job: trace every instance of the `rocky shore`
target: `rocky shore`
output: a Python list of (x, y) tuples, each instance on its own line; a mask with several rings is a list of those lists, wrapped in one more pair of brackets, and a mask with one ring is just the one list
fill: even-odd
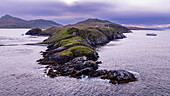
[[(47, 69), (47, 75), (54, 78), (54, 77), (61, 76), (67, 76), (75, 78), (82, 78), (83, 76), (94, 77), (99, 77), (102, 79), (106, 79), (110, 80), (111, 83), (116, 84), (126, 83), (129, 82), (136, 81), (137, 79), (134, 74), (124, 70), (113, 70), (107, 71), (109, 70), (98, 70), (99, 64), (102, 62), (97, 61), (98, 57), (99, 57), (98, 54), (95, 49), (97, 46), (101, 46), (105, 44), (114, 39), (121, 39), (126, 38), (123, 34), (123, 33), (118, 30), (114, 28), (100, 27), (73, 27), (69, 28), (64, 28), (60, 30), (57, 29), (51, 33), (56, 33), (52, 35), (51, 34), (50, 38), (41, 43), (42, 44), (49, 44), (48, 49), (44, 52), (42, 54), (44, 58), (37, 61), (39, 62), (39, 63), (44, 65), (48, 65)], [(48, 29), (43, 31), (41, 29), (41, 32), (48, 32), (52, 29)], [(38, 30), (33, 29), (28, 32), (32, 32), (35, 33), (34, 31)], [(40, 31), (39, 29), (38, 32)]]
[(126, 83), (134, 81), (137, 81), (137, 78), (131, 73), (127, 71), (123, 70), (109, 70), (111, 71), (103, 70), (97, 70), (99, 66), (99, 63), (102, 63), (100, 62), (95, 62), (91, 60), (88, 60), (87, 57), (83, 56), (85, 57), (79, 57), (75, 58), (72, 60), (66, 63), (62, 64), (58, 64), (54, 66), (48, 66), (49, 70), (48, 69), (47, 75), (53, 78), (57, 76), (67, 76), (75, 78), (83, 78), (83, 76), (88, 76), (89, 78), (100, 77), (102, 79), (106, 79), (110, 80), (110, 83), (115, 84), (119, 84)]

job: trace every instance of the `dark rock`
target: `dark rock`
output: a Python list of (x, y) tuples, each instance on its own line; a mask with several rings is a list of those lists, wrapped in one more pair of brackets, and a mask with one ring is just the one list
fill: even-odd
[(43, 31), (39, 28), (35, 28), (30, 30), (25, 34), (28, 35), (38, 35)]
[(116, 70), (118, 71), (114, 70), (116, 71), (110, 71), (105, 75), (101, 78), (104, 79), (109, 79), (111, 83), (115, 84), (119, 83), (117, 84), (125, 83), (135, 81), (138, 79), (134, 76), (135, 75), (127, 71), (123, 70)]
[(81, 61), (82, 62), (86, 61), (87, 59), (87, 57), (83, 56), (84, 57), (79, 57), (75, 58), (71, 61), (72, 63), (77, 64), (77, 62)]
[(78, 64), (74, 64), (73, 67), (77, 70), (82, 70), (80, 69), (86, 68), (83, 63), (83, 61), (81, 64), (81, 62)]
[(53, 73), (53, 69), (50, 69), (47, 74), (48, 75), (52, 74)]
[(84, 66), (89, 67), (91, 67), (95, 70), (99, 69), (98, 68), (98, 64), (95, 64), (97, 63), (91, 60), (86, 61), (84, 62)]
[(92, 77), (97, 77), (102, 76), (107, 74), (109, 72), (106, 70), (99, 70), (95, 71), (95, 73), (89, 75)]
[(66, 67), (62, 72), (59, 73), (62, 75), (67, 76), (75, 73), (77, 71), (73, 68)]
[(96, 70), (92, 67), (90, 67), (80, 70), (83, 74), (84, 75), (89, 75), (89, 73), (92, 73)]
[(95, 71), (92, 67), (88, 67), (90, 68), (85, 68), (81, 70), (76, 72), (77, 73), (70, 75), (73, 77), (78, 77), (82, 75), (89, 75), (89, 73), (91, 73)]
[(53, 64), (51, 65), (56, 64), (63, 64), (67, 62), (73, 58), (74, 57), (59, 55), (61, 54), (54, 53), (56, 54), (46, 54), (44, 57), (44, 59), (41, 59), (37, 61), (41, 63), (39, 64), (51, 64), (49, 65)]
[[(66, 76), (71, 75), (73, 77), (78, 77), (82, 75), (88, 75), (94, 73), (96, 69), (97, 71), (98, 67), (98, 63), (97, 65), (96, 62), (89, 60), (86, 59), (88, 58), (84, 56), (82, 57), (78, 57), (74, 59), (69, 62), (61, 64), (54, 65), (56, 66), (54, 67), (50, 67), (53, 69), (50, 69), (47, 75), (48, 75), (52, 77), (55, 76), (53, 75), (57, 76), (56, 74), (63, 76)], [(57, 71), (54, 71), (55, 70)]]
[(52, 78), (56, 77), (56, 74), (53, 69), (49, 69), (48, 73), (46, 74)]
[(81, 78), (81, 76), (86, 75), (84, 76), (95, 77), (101, 77), (101, 79), (106, 79), (110, 80), (111, 83), (116, 84), (126, 83), (134, 81), (138, 80), (137, 79), (133, 74), (127, 71), (123, 70), (113, 70), (109, 71), (105, 70), (97, 70), (98, 68), (98, 64), (95, 62), (91, 60), (87, 60), (87, 57), (83, 56), (84, 57), (79, 57), (75, 58), (69, 62), (61, 64), (56, 64), (54, 68), (54, 66), (49, 67), (49, 66), (46, 68), (52, 68), (48, 71), (47, 75), (53, 78), (57, 76), (68, 76), (76, 78)]
[(102, 64), (102, 62), (100, 61), (96, 61), (96, 64)]

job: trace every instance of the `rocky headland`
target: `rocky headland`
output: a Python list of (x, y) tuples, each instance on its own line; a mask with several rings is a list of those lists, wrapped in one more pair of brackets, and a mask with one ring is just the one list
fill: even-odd
[(45, 41), (40, 43), (43, 44), (47, 44), (49, 45), (47, 50), (46, 51), (42, 53), (43, 57), (43, 59), (38, 60), (39, 63), (45, 65), (49, 65), (45, 68), (47, 68), (46, 74), (51, 77), (63, 76), (67, 76), (75, 78), (83, 78), (84, 76), (88, 76), (89, 78), (94, 77), (99, 77), (102, 79), (106, 79), (110, 80), (111, 83), (116, 84), (126, 83), (129, 82), (136, 81), (137, 79), (134, 74), (131, 73), (125, 70), (98, 70), (99, 64), (103, 63), (101, 61), (97, 61), (99, 56), (96, 50), (96, 47), (101, 46), (109, 42), (114, 39), (122, 39), (126, 37), (124, 35), (119, 29), (107, 27), (95, 27), (89, 26), (73, 27), (69, 27), (65, 26), (67, 27), (53, 27), (42, 31), (42, 30), (37, 28), (33, 29), (28, 32), (30, 34), (35, 33), (37, 33), (32, 35), (34, 35), (47, 34), (50, 36), (47, 40), (43, 40)]

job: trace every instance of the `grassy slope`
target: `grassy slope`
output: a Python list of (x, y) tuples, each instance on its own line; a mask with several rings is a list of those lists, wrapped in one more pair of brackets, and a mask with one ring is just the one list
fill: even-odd
[[(64, 48), (64, 50), (56, 53), (59, 54), (62, 56), (72, 58), (72, 59), (76, 57), (82, 56), (86, 56), (89, 58), (87, 59), (96, 60), (97, 53), (96, 52), (94, 47), (91, 47), (96, 44), (96, 45), (108, 42), (108, 38), (109, 36), (112, 37), (112, 35), (117, 34), (123, 34), (117, 30), (117, 29), (112, 28), (98, 27), (97, 27), (80, 27), (76, 28), (70, 28), (66, 29), (66, 28), (59, 31), (47, 40), (42, 43), (49, 44), (50, 44), (56, 47), (54, 48), (56, 49), (60, 47)], [(44, 31), (46, 32), (50, 32), (51, 28), (46, 30)], [(84, 42), (88, 40), (90, 43), (91, 41), (91, 45), (86, 42)], [(55, 30), (54, 27), (53, 30)]]
[[(78, 38), (76, 38), (77, 41), (75, 42), (79, 41), (80, 43), (80, 40), (82, 44), (82, 42), (86, 43), (82, 40), (83, 39), (86, 39), (93, 43), (95, 42), (96, 43), (104, 43), (105, 40), (106, 42), (109, 37), (111, 38), (114, 35), (118, 34), (122, 34), (121, 32), (116, 29), (112, 28), (100, 27), (89, 27), (83, 26), (85, 27), (71, 28), (66, 29), (66, 28), (59, 31), (48, 39), (49, 40), (44, 41), (44, 43), (49, 44), (54, 44), (59, 42), (59, 41), (67, 39), (71, 40), (73, 40), (69, 38), (78, 37), (80, 38), (78, 40)], [(46, 30), (43, 31), (46, 32), (50, 32), (51, 28), (50, 28)], [(58, 29), (59, 28), (55, 29), (58, 30)], [(53, 30), (55, 30), (54, 28)], [(80, 37), (81, 38), (82, 38), (81, 40)]]

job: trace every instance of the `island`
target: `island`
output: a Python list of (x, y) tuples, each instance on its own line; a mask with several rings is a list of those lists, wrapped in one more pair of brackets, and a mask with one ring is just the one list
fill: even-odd
[[(48, 44), (48, 49), (44, 52), (42, 53), (43, 57), (42, 59), (38, 60), (39, 63), (45, 65), (49, 65), (45, 68), (47, 68), (47, 75), (53, 78), (59, 76), (66, 76), (74, 78), (82, 78), (86, 76), (90, 78), (99, 77), (102, 79), (106, 79), (110, 80), (111, 83), (116, 84), (126, 83), (134, 81), (138, 81), (135, 75), (125, 70), (98, 70), (99, 64), (103, 62), (97, 61), (99, 57), (97, 52), (96, 49), (98, 46), (102, 46), (107, 43), (114, 39), (122, 39), (127, 37), (121, 32), (132, 32), (127, 28), (122, 26), (105, 20), (93, 19), (87, 19), (89, 20), (82, 21), (81, 24), (79, 23), (62, 27), (52, 27), (45, 30), (40, 30), (42, 29), (35, 28), (31, 30), (26, 33), (28, 35), (32, 35), (32, 33), (34, 33), (33, 35), (49, 35), (50, 37), (39, 44)], [(114, 24), (113, 25), (109, 27), (108, 27), (104, 25), (108, 23)], [(92, 23), (86, 23), (87, 21)], [(82, 26), (85, 25), (87, 26)]]

